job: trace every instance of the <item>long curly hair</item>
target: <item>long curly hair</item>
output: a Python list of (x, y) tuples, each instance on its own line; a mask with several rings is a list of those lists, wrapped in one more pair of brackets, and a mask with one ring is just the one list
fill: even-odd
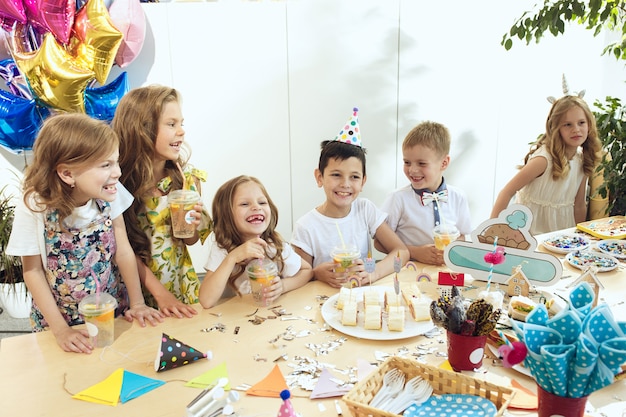
[(97, 163), (115, 151), (119, 145), (118, 135), (105, 123), (80, 113), (64, 113), (46, 119), (36, 138), (33, 148), (33, 159), (30, 165), (26, 168), (23, 184), (23, 196), (24, 202), (29, 209), (36, 212), (42, 212), (48, 209), (58, 210), (59, 221), (62, 228), (64, 219), (69, 216), (78, 204), (73, 197), (73, 189), (57, 175), (57, 168), (61, 165), (65, 165), (73, 169), (79, 169), (89, 167)]
[[(144, 209), (144, 201), (152, 197), (155, 188), (160, 178), (154, 178), (153, 165), (156, 139), (158, 134), (159, 122), (165, 105), (171, 102), (181, 103), (181, 96), (175, 88), (157, 85), (151, 85), (134, 89), (125, 94), (118, 104), (112, 123), (112, 127), (118, 135), (120, 140), (120, 165), (122, 172), (121, 182), (135, 197), (133, 204), (124, 214), (128, 236), (135, 253), (149, 266), (151, 259), (150, 240), (139, 224), (138, 216)], [(184, 141), (183, 149), (177, 161), (166, 161), (165, 174), (172, 179), (172, 189), (181, 189), (184, 179), (176, 164), (184, 167), (192, 153)]]
[[(234, 196), (239, 186), (249, 182), (253, 182), (257, 184), (267, 199), (270, 210), (271, 216), (269, 224), (267, 228), (260, 237), (276, 249), (276, 253), (272, 257), (266, 250), (266, 256), (276, 263), (280, 274), (282, 273), (284, 266), (284, 261), (282, 256), (283, 244), (283, 239), (276, 229), (278, 222), (278, 210), (262, 183), (255, 177), (240, 175), (224, 183), (217, 191), (213, 199), (212, 206), (212, 214), (216, 244), (221, 248), (230, 252), (242, 244), (245, 243), (235, 224), (233, 213)], [(236, 265), (230, 275), (228, 283), (231, 288), (237, 291), (234, 285), (234, 281), (241, 275), (245, 268), (245, 263), (243, 262)]]
[(526, 164), (534, 152), (544, 144), (553, 161), (552, 173), (552, 179), (557, 180), (566, 177), (569, 173), (569, 164), (565, 152), (565, 144), (560, 135), (559, 128), (561, 127), (563, 118), (568, 111), (574, 107), (578, 107), (582, 109), (587, 120), (588, 126), (588, 134), (587, 139), (582, 146), (583, 150), (583, 170), (586, 176), (591, 176), (595, 168), (601, 157), (600, 153), (602, 145), (598, 137), (596, 122), (593, 114), (584, 100), (577, 96), (566, 95), (554, 102), (552, 106), (546, 121), (546, 131), (533, 146), (524, 159), (524, 164)]

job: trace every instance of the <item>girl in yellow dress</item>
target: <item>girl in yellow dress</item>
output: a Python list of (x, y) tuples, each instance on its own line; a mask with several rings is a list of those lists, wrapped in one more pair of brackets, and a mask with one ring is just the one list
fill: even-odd
[(124, 213), (130, 241), (137, 255), (143, 284), (153, 297), (146, 296), (149, 304), (159, 308), (166, 316), (190, 317), (197, 312), (190, 305), (198, 302), (198, 294), (200, 283), (187, 248), (199, 240), (203, 243), (211, 230), (212, 222), (201, 202), (194, 207), (193, 223), (197, 225), (196, 233), (191, 238), (179, 239), (172, 235), (171, 216), (166, 197), (171, 191), (186, 188), (200, 192), (200, 182), (206, 180), (206, 174), (187, 164), (191, 152), (184, 140), (183, 120), (180, 93), (171, 87), (152, 85), (131, 90), (120, 101), (111, 125), (120, 137), (120, 164), (122, 171), (121, 181), (135, 197), (133, 205)]

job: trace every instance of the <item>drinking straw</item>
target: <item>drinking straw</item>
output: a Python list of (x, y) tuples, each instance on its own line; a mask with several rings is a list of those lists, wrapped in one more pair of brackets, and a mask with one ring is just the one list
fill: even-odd
[(182, 168), (178, 162), (176, 162), (176, 166), (181, 174), (183, 179), (183, 184), (182, 189), (184, 190), (188, 189), (188, 186), (184, 172)]
[(342, 243), (342, 246), (345, 250), (346, 246), (346, 245), (341, 231), (337, 221), (335, 221), (335, 223), (341, 243)]
[(91, 269), (90, 273), (92, 276), (94, 280), (96, 289), (96, 301), (99, 305), (99, 299), (101, 291), (101, 284), (99, 279), (95, 273), (93, 269)]
[[(493, 260), (491, 261), (489, 272), (488, 279), (486, 287), (486, 291), (488, 292), (490, 291), (490, 287), (492, 280), (493, 271), (494, 265)], [(498, 236), (495, 236), (494, 241), (494, 248), (492, 253), (495, 254), (497, 249), (497, 246)]]

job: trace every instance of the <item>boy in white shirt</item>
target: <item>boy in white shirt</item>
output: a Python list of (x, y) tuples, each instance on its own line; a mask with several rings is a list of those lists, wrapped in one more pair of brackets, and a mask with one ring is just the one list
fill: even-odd
[[(443, 223), (448, 226), (455, 226), (462, 238), (471, 232), (471, 221), (467, 198), (461, 190), (446, 183), (443, 174), (450, 162), (450, 134), (447, 128), (439, 123), (427, 121), (419, 124), (408, 133), (402, 144), (403, 160), (403, 170), (410, 183), (389, 195), (381, 208), (389, 214), (386, 221), (390, 227), (408, 247), (411, 259), (431, 265), (443, 265), (443, 251), (435, 247), (433, 237), (433, 227)], [(374, 242), (376, 248), (385, 253), (394, 253), (378, 239)]]
[[(366, 168), (365, 151), (361, 144), (356, 107), (347, 124), (333, 140), (323, 142), (318, 166), (314, 174), (319, 188), (323, 186), (326, 196), (326, 201), (300, 218), (296, 223), (291, 243), (297, 253), (313, 267), (315, 278), (337, 288), (346, 283), (348, 278), (357, 277), (361, 284), (375, 281), (393, 272), (394, 268), (394, 258), (399, 256), (402, 265), (408, 261), (409, 257), (408, 249), (385, 222), (386, 215), (367, 199), (357, 198), (366, 181)], [(336, 265), (331, 258), (331, 252), (334, 247), (343, 244), (356, 244), (363, 258), (367, 255), (370, 242), (374, 237), (390, 250), (390, 254), (376, 264), (375, 269), (371, 276), (365, 270), (363, 259), (358, 260), (347, 272), (335, 272)]]

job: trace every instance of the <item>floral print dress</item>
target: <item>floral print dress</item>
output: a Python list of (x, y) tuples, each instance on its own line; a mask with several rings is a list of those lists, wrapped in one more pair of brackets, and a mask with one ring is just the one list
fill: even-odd
[[(182, 240), (174, 238), (172, 234), (171, 217), (166, 196), (171, 190), (171, 177), (166, 177), (159, 181), (157, 188), (166, 195), (157, 197), (152, 197), (144, 200), (145, 211), (140, 213), (138, 217), (139, 223), (151, 242), (152, 261), (150, 267), (156, 277), (177, 299), (186, 304), (194, 304), (198, 302), (198, 297), (200, 281), (194, 268), (187, 246)], [(198, 191), (196, 185), (197, 181), (206, 181), (206, 172), (195, 169), (185, 171), (186, 182), (191, 190)], [(212, 229), (212, 222), (207, 211), (203, 210), (201, 223), (197, 230), (202, 244)], [(152, 295), (144, 290), (144, 297), (148, 306), (159, 308)]]
[[(70, 326), (85, 323), (78, 311), (78, 303), (86, 296), (97, 291), (109, 293), (118, 301), (117, 316), (128, 308), (128, 300), (126, 288), (113, 261), (117, 248), (110, 213), (110, 204), (101, 200), (95, 200), (100, 214), (85, 227), (62, 230), (56, 209), (47, 211), (45, 221), (45, 241), (47, 258), (46, 277), (60, 312)], [(31, 310), (31, 324), (34, 332), (47, 329), (48, 324), (37, 305), (33, 303)]]

